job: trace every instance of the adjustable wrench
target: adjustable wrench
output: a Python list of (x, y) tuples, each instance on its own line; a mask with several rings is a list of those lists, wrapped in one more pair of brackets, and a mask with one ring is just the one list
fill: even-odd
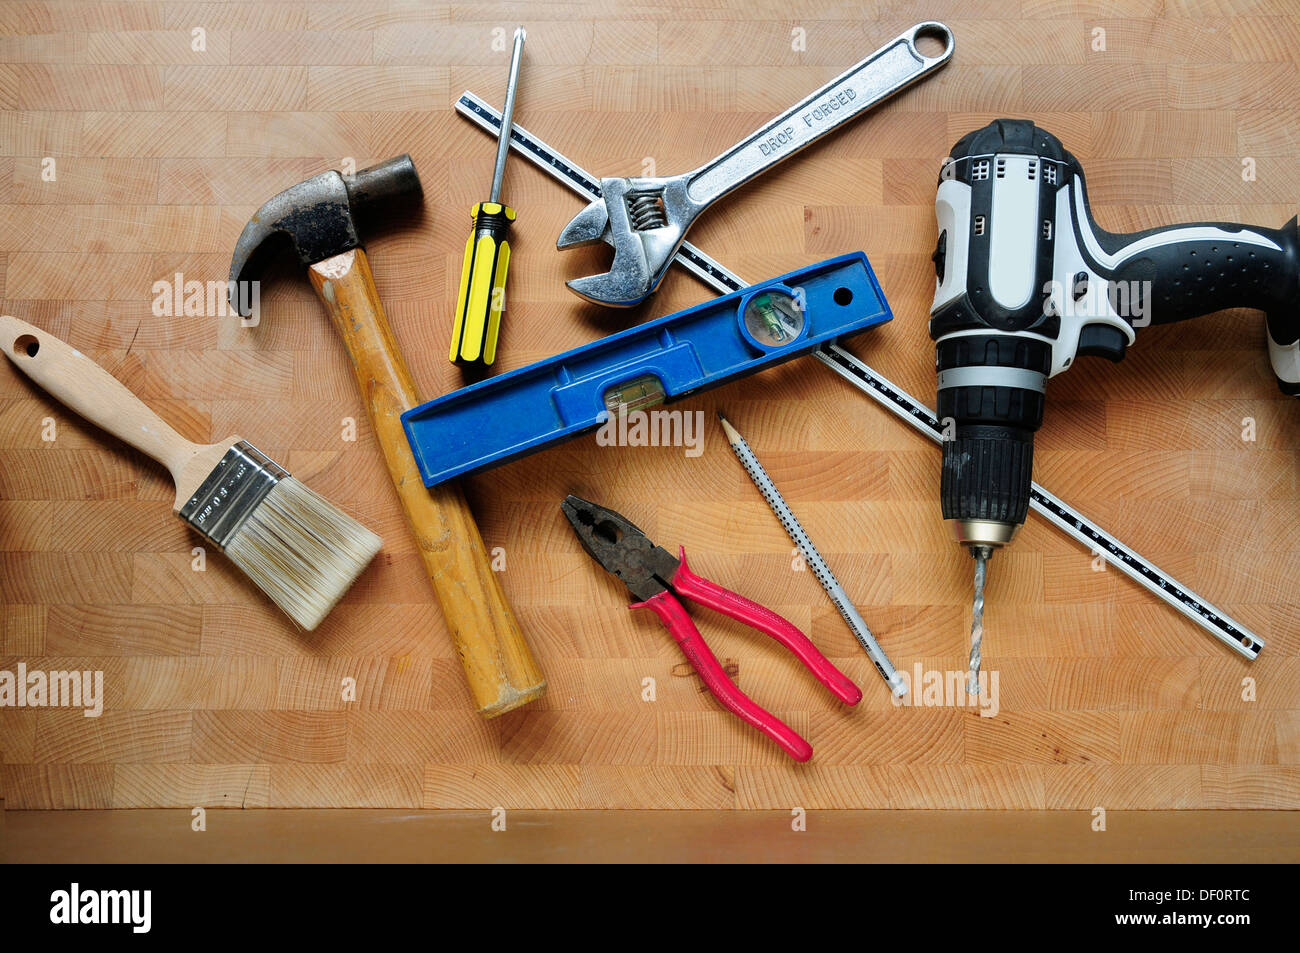
[[(600, 183), (601, 195), (569, 221), (556, 242), (560, 250), (604, 241), (615, 249), (610, 272), (567, 281), (568, 288), (591, 302), (614, 307), (631, 307), (640, 303), (656, 290), (695, 219), (712, 203), (946, 64), (953, 54), (954, 38), (947, 25), (929, 20), (912, 27), (714, 159), (694, 171), (672, 177), (603, 178)], [(930, 58), (915, 45), (922, 36), (943, 42), (943, 51)]]

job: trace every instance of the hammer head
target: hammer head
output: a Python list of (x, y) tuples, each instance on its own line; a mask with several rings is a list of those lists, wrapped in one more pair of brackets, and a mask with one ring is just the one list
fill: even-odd
[(259, 277), (266, 264), (287, 246), (291, 246), (301, 262), (308, 266), (360, 246), (359, 230), (381, 211), (400, 202), (419, 205), (423, 190), (410, 156), (405, 154), (348, 176), (332, 170), (313, 177), (280, 192), (264, 204), (243, 229), (232, 258), (229, 291), (230, 303), (243, 317), (251, 316), (251, 295), (245, 289)]

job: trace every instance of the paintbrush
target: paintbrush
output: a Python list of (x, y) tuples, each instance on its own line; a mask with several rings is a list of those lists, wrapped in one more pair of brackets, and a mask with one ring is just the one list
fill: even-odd
[(378, 552), (382, 539), (322, 498), (238, 435), (208, 446), (186, 441), (113, 376), (67, 343), (17, 318), (0, 314), (0, 348), (17, 368), (72, 410), (167, 467), (177, 488), (174, 511), (189, 525), (219, 549), (303, 629), (314, 630)]

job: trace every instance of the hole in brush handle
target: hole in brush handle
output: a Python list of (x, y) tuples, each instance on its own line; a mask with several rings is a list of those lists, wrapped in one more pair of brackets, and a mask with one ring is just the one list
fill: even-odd
[(39, 351), (40, 347), (40, 342), (34, 335), (28, 334), (22, 334), (14, 341), (13, 348), (13, 352), (15, 356), (20, 357), (24, 356), (31, 357), (35, 357)]

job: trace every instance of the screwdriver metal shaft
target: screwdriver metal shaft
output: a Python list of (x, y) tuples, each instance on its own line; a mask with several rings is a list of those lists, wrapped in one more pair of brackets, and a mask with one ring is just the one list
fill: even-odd
[(753, 452), (745, 440), (720, 412), (718, 416), (733, 452), (777, 517), (839, 612), (851, 631), (895, 696), (902, 698), (908, 693), (907, 682), (897, 671), (872, 634), (870, 629)]
[(490, 196), (490, 201), (494, 203), (499, 202), (507, 156), (509, 152), (513, 123), (513, 116), (521, 57), (527, 31), (522, 26), (515, 30), (505, 101), (503, 108), (501, 129), (498, 139), (498, 145)]

